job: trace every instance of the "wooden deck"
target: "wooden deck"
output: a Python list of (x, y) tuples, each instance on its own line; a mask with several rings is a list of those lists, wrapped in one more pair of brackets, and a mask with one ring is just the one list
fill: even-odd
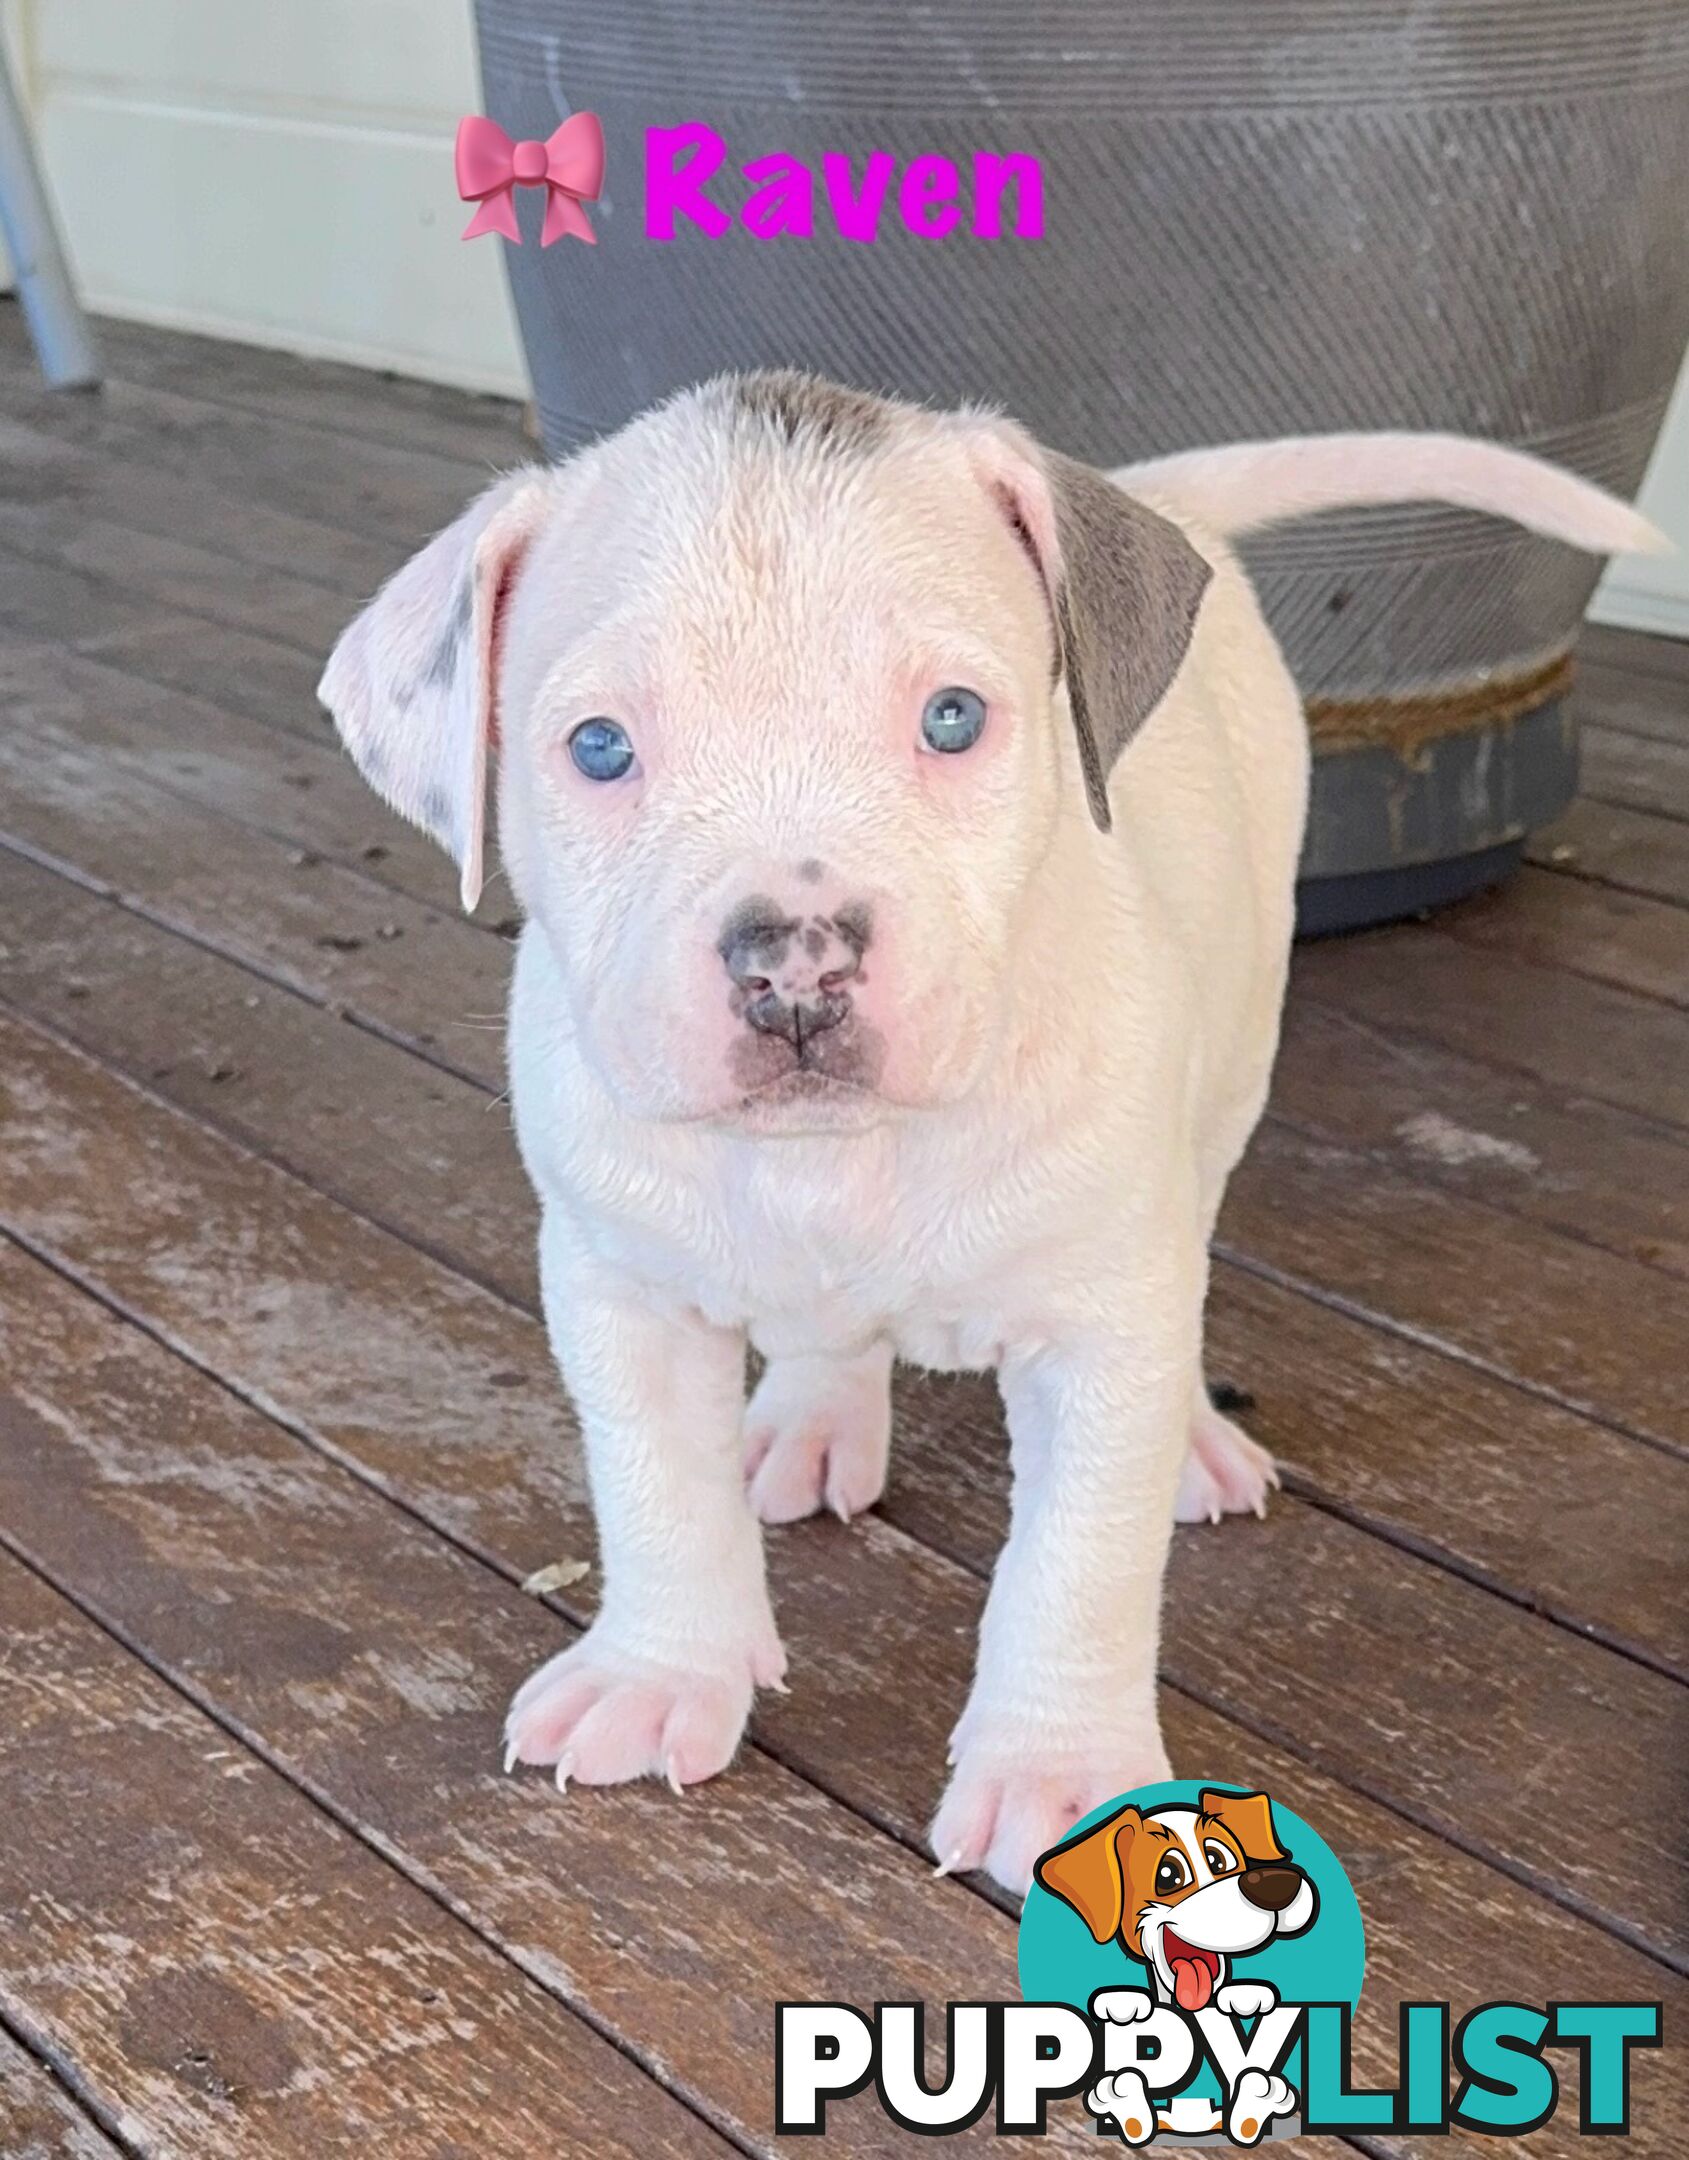
[[(523, 442), (508, 407), (204, 342), (111, 327), (104, 398), (44, 397), (11, 308), (0, 310), (0, 2123), (0, 2155), (634, 2155), (770, 2150), (774, 1999), (1015, 1996), (1013, 1915), (975, 1882), (935, 1879), (922, 1843), (1006, 1506), (1004, 1446), (989, 1384), (903, 1383), (890, 1496), (871, 1520), (774, 1533), (771, 1565), (795, 1678), (729, 1776), (679, 1802), (656, 1788), (558, 1798), (546, 1779), (499, 1774), (497, 1726), (512, 1683), (591, 1614), (591, 1577), (542, 1602), (519, 1588), (531, 1569), (594, 1551), (580, 1468), (535, 1311), (531, 1203), (499, 1100), (508, 924), (457, 915), (446, 861), (384, 813), (335, 748), (311, 696), (322, 654), (356, 602)], [(1685, 1278), (1689, 1276), (1689, 648), (1592, 630), (1581, 683), (1588, 793), (1510, 889), (1439, 918), (1302, 952), (1272, 1111), (1231, 1193), (1213, 1285), (1216, 1368), (1250, 1391), (1287, 1483), (1268, 1520), (1177, 1533), (1165, 1647), (1165, 1710), (1176, 1766), (1264, 1785), (1323, 1829), (1356, 1881), (1371, 1936), (1356, 2071), (1392, 2073), (1398, 1999), (1664, 1998), (1668, 2049), (1636, 2066), (1636, 2152), (1683, 2150), (1689, 1847), (1682, 1834), (1689, 1612)], [(837, 2112), (832, 2151), (914, 2149), (865, 2098)], [(1575, 2109), (1521, 2149), (1572, 2152)], [(1096, 2149), (1064, 2108), (1054, 2146)], [(1453, 2137), (1428, 2153), (1515, 2150)]]

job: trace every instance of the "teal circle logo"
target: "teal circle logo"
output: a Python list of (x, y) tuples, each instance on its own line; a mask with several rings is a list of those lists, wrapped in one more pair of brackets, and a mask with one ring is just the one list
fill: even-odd
[[(1091, 1812), (1038, 1861), (1020, 1922), (1019, 1973), (1025, 2000), (1068, 2004), (1094, 2014), (1102, 2028), (1110, 2081), (1098, 2086), (1106, 2101), (1119, 2097), (1120, 2129), (1130, 2144), (1161, 2136), (1210, 2137), (1237, 2117), (1249, 2125), (1239, 2142), (1291, 2135), (1301, 2080), (1301, 2040), (1244, 2090), (1215, 2066), (1233, 2034), (1246, 2047), (1278, 2005), (1358, 2004), (1366, 1957), (1360, 1908), (1341, 1864), (1323, 1838), (1301, 1817), (1256, 1789), (1182, 1779), (1138, 1788)], [(1189, 2049), (1188, 2075), (1172, 2080)]]

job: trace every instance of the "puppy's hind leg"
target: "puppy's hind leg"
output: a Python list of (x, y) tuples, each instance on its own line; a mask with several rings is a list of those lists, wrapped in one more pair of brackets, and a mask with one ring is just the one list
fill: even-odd
[(874, 1505), (884, 1489), (889, 1456), (891, 1347), (877, 1343), (851, 1357), (806, 1356), (771, 1359), (748, 1406), (744, 1426), (744, 1471), (754, 1512), (767, 1524), (788, 1523), (828, 1508), (845, 1521)]
[(1199, 1380), (1192, 1406), (1189, 1443), (1175, 1503), (1175, 1520), (1180, 1523), (1219, 1522), (1225, 1514), (1265, 1514), (1268, 1493), (1280, 1485), (1279, 1473), (1270, 1453), (1213, 1404), (1206, 1387)]
[[(1199, 1371), (1191, 1412), (1188, 1447), (1176, 1498), (1174, 1516), (1177, 1523), (1217, 1523), (1227, 1514), (1265, 1515), (1268, 1493), (1281, 1483), (1272, 1455), (1216, 1406)], [(1229, 1118), (1221, 1120), (1221, 1138), (1204, 1153), (1201, 1171), (1207, 1242), (1211, 1242), (1226, 1182), (1259, 1117), (1265, 1094), (1265, 1080)]]

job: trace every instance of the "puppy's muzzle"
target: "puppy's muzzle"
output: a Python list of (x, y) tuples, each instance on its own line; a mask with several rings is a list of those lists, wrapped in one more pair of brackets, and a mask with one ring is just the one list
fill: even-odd
[(1291, 1867), (1264, 1867), (1246, 1869), (1239, 1879), (1239, 1887), (1244, 1898), (1263, 1911), (1281, 1912), (1294, 1901), (1301, 1887), (1303, 1878), (1299, 1870)]
[(852, 986), (861, 971), (863, 954), (871, 938), (868, 908), (851, 903), (831, 914), (791, 915), (757, 895), (733, 910), (716, 947), (732, 982), (734, 1008), (752, 1029), (790, 1044), (800, 1063), (809, 1061), (811, 1045), (828, 1032), (842, 1026), (852, 1015)]

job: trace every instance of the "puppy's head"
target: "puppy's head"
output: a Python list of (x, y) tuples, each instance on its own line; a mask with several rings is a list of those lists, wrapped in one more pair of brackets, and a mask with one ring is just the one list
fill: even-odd
[(481, 887), (486, 788), (497, 752), (501, 848), (519, 901), (550, 941), (585, 1052), (634, 1114), (783, 1131), (847, 1126), (958, 1099), (977, 1084), (998, 1036), (1025, 895), (1065, 819), (1108, 824), (1108, 773), (1168, 686), (1187, 646), (1209, 567), (1173, 525), (986, 414), (934, 415), (789, 374), (721, 379), (674, 401), (564, 464), (502, 479), (399, 573), (340, 639), (320, 691), (371, 784), (455, 854), (469, 907)]
[(1267, 1794), (1203, 1789), (1196, 1807), (1168, 1806), (1145, 1813), (1131, 1805), (1041, 1857), (1034, 1879), (1078, 1911), (1098, 1943), (1117, 1938), (1156, 1974), (1163, 1993), (1188, 2010), (1202, 2009), (1223, 1982), (1229, 1958), (1260, 1949), (1275, 1936), (1304, 1932), (1318, 1911), (1315, 1886), (1279, 1843)]

